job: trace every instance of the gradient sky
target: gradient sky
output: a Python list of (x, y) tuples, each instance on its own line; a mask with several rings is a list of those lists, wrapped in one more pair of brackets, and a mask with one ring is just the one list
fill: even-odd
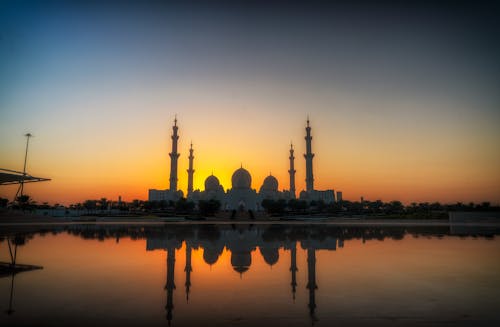
[[(203, 181), (213, 171), (227, 190), (233, 171), (242, 165), (252, 173), (252, 187), (258, 189), (269, 172), (279, 179), (279, 189), (288, 189), (288, 151), (291, 140), (296, 148), (297, 190), (305, 189), (304, 134), (306, 116), (310, 116), (313, 138), (315, 188), (342, 190), (346, 199), (401, 200), (406, 203), (429, 201), (452, 202), (489, 201), (500, 204), (500, 60), (498, 8), (486, 2), (393, 5), (387, 2), (382, 5), (346, 2), (333, 5), (270, 2), (201, 4), (128, 4), (113, 2), (58, 2), (3, 1), (0, 6), (0, 168), (22, 170), (26, 132), (32, 132), (27, 172), (53, 179), (49, 182), (27, 185), (26, 190), (37, 202), (72, 203), (94, 198), (147, 199), (148, 188), (168, 188), (171, 125), (177, 113), (180, 129), (179, 187), (186, 192), (189, 142), (193, 142), (195, 153), (195, 188), (204, 189)], [(0, 196), (12, 198), (16, 188), (2, 186)]]

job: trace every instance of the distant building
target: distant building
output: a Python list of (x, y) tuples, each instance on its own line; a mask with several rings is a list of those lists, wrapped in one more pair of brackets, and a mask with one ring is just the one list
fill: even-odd
[(325, 203), (334, 203), (335, 201), (335, 194), (334, 190), (326, 190), (322, 191), (318, 190), (313, 190), (311, 191), (302, 191), (300, 194), (300, 198), (301, 200), (312, 201), (322, 201)]
[(179, 190), (180, 191), (173, 192), (169, 190), (163, 190), (149, 189), (148, 194), (148, 201), (176, 201), (183, 197), (183, 192)]

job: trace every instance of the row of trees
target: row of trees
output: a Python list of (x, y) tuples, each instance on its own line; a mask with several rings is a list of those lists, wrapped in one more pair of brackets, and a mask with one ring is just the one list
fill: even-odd
[(491, 206), (489, 202), (484, 202), (480, 204), (468, 203), (470, 204), (464, 204), (460, 202), (453, 204), (441, 204), (438, 202), (430, 203), (426, 202), (420, 203), (413, 203), (405, 206), (401, 201), (396, 201), (384, 202), (380, 200), (359, 202), (355, 201), (345, 201), (333, 203), (326, 203), (322, 201), (313, 201), (295, 200), (264, 200), (262, 203), (263, 208), (271, 215), (297, 214), (312, 213), (312, 214), (323, 213), (335, 215), (359, 215), (388, 216), (392, 215), (403, 216), (428, 217), (433, 217), (437, 218), (441, 216), (447, 217), (447, 212), (452, 211), (500, 211), (500, 206)]
[(212, 216), (220, 210), (221, 204), (218, 200), (200, 201), (198, 203), (198, 208), (196, 208), (196, 204), (192, 201), (182, 198), (176, 201), (168, 201), (164, 200), (160, 201), (152, 201), (134, 200), (130, 202), (111, 202), (104, 198), (100, 200), (87, 200), (82, 203), (68, 206), (71, 209), (83, 210), (89, 214), (104, 213), (107, 211), (117, 211), (126, 212), (134, 214), (152, 213), (165, 214), (169, 214), (188, 215), (198, 213), (204, 216)]
[[(401, 215), (420, 217), (435, 216), (441, 214), (445, 215), (449, 211), (495, 211), (500, 210), (499, 206), (491, 206), (489, 202), (478, 204), (472, 203), (466, 204), (459, 202), (452, 204), (441, 204), (437, 202), (431, 203), (425, 202), (406, 205), (399, 201), (384, 202), (380, 200), (372, 201), (343, 201), (339, 203), (325, 203), (321, 201), (308, 201), (296, 199), (287, 200), (283, 199), (278, 200), (264, 199), (261, 204), (268, 214), (275, 216), (306, 214), (355, 215), (372, 215), (376, 216)], [(218, 200), (199, 201), (198, 206), (192, 201), (182, 198), (176, 201), (150, 201), (134, 200), (130, 202), (110, 201), (105, 198), (94, 200), (89, 200), (64, 207), (57, 203), (51, 206), (47, 203), (38, 204), (28, 195), (18, 196), (15, 202), (9, 203), (8, 199), (0, 198), (0, 207), (9, 207), (22, 210), (49, 209), (63, 209), (80, 211), (84, 214), (105, 214), (110, 211), (137, 214), (149, 213), (182, 214), (188, 215), (196, 213), (203, 216), (212, 216), (221, 209), (221, 204)]]

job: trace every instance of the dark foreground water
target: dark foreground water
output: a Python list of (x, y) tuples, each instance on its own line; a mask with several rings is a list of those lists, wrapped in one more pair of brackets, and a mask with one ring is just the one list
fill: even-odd
[(45, 228), (28, 227), (16, 229), (1, 227), (0, 261), (10, 261), (9, 242), (13, 253), (17, 245), (17, 263), (44, 266), (41, 270), (21, 272), (15, 275), (5, 274), (0, 278), (0, 326), (93, 326), (97, 325), (132, 326), (365, 326), (500, 326), (500, 244), (498, 228), (452, 228), (448, 226), (420, 227), (396, 226), (392, 227), (309, 225), (171, 225), (161, 226), (71, 225)]

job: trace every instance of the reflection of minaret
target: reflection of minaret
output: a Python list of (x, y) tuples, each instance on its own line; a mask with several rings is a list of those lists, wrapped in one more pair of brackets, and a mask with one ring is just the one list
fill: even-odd
[(177, 144), (179, 137), (177, 133), (178, 129), (177, 124), (177, 119), (175, 118), (174, 122), (172, 138), (172, 151), (169, 155), (171, 159), (170, 180), (170, 191), (177, 191), (177, 182), (178, 180), (177, 175), (178, 159), (180, 155), (177, 151)]
[(191, 145), (189, 152), (190, 152), (189, 159), (189, 169), (187, 170), (188, 174), (188, 183), (187, 196), (189, 196), (192, 194), (193, 190), (193, 175), (195, 171), (193, 168), (193, 160), (194, 158), (193, 153), (192, 142)]
[(295, 300), (296, 288), (297, 284), (296, 279), (296, 273), (298, 270), (296, 262), (296, 243), (294, 242), (292, 247), (291, 248), (291, 266), (290, 268), (292, 280), (291, 283), (292, 288), (293, 300)]
[(290, 158), (289, 156), (290, 162), (290, 168), (288, 172), (289, 172), (290, 176), (290, 194), (292, 199), (294, 199), (296, 198), (295, 187), (295, 174), (296, 170), (294, 168), (294, 155), (293, 144), (290, 144)]
[(316, 303), (315, 305), (315, 291), (317, 288), (316, 282), (315, 265), (316, 267), (315, 248), (308, 248), (307, 251), (308, 276), (308, 281), (307, 288), (309, 291), (309, 311), (313, 324), (316, 319), (315, 314)]
[(190, 273), (192, 272), (191, 259), (191, 254), (192, 248), (190, 244), (186, 241), (186, 263), (184, 271), (186, 272), (186, 280), (185, 284), (186, 292), (186, 301), (189, 301), (189, 295), (191, 283), (190, 280)]
[(306, 190), (309, 191), (315, 190), (314, 189), (313, 183), (314, 185), (313, 171), (312, 162), (314, 155), (312, 152), (312, 148), (311, 143), (312, 139), (311, 132), (311, 128), (309, 125), (309, 118), (307, 119), (306, 136), (305, 138), (306, 142), (306, 154), (304, 154), (304, 156), (306, 160)]
[(173, 301), (173, 291), (175, 288), (174, 278), (175, 258), (175, 247), (167, 247), (167, 280), (165, 288), (167, 291), (167, 301), (166, 306), (167, 314), (167, 318), (169, 326), (170, 326), (172, 318), (172, 309), (174, 308)]

